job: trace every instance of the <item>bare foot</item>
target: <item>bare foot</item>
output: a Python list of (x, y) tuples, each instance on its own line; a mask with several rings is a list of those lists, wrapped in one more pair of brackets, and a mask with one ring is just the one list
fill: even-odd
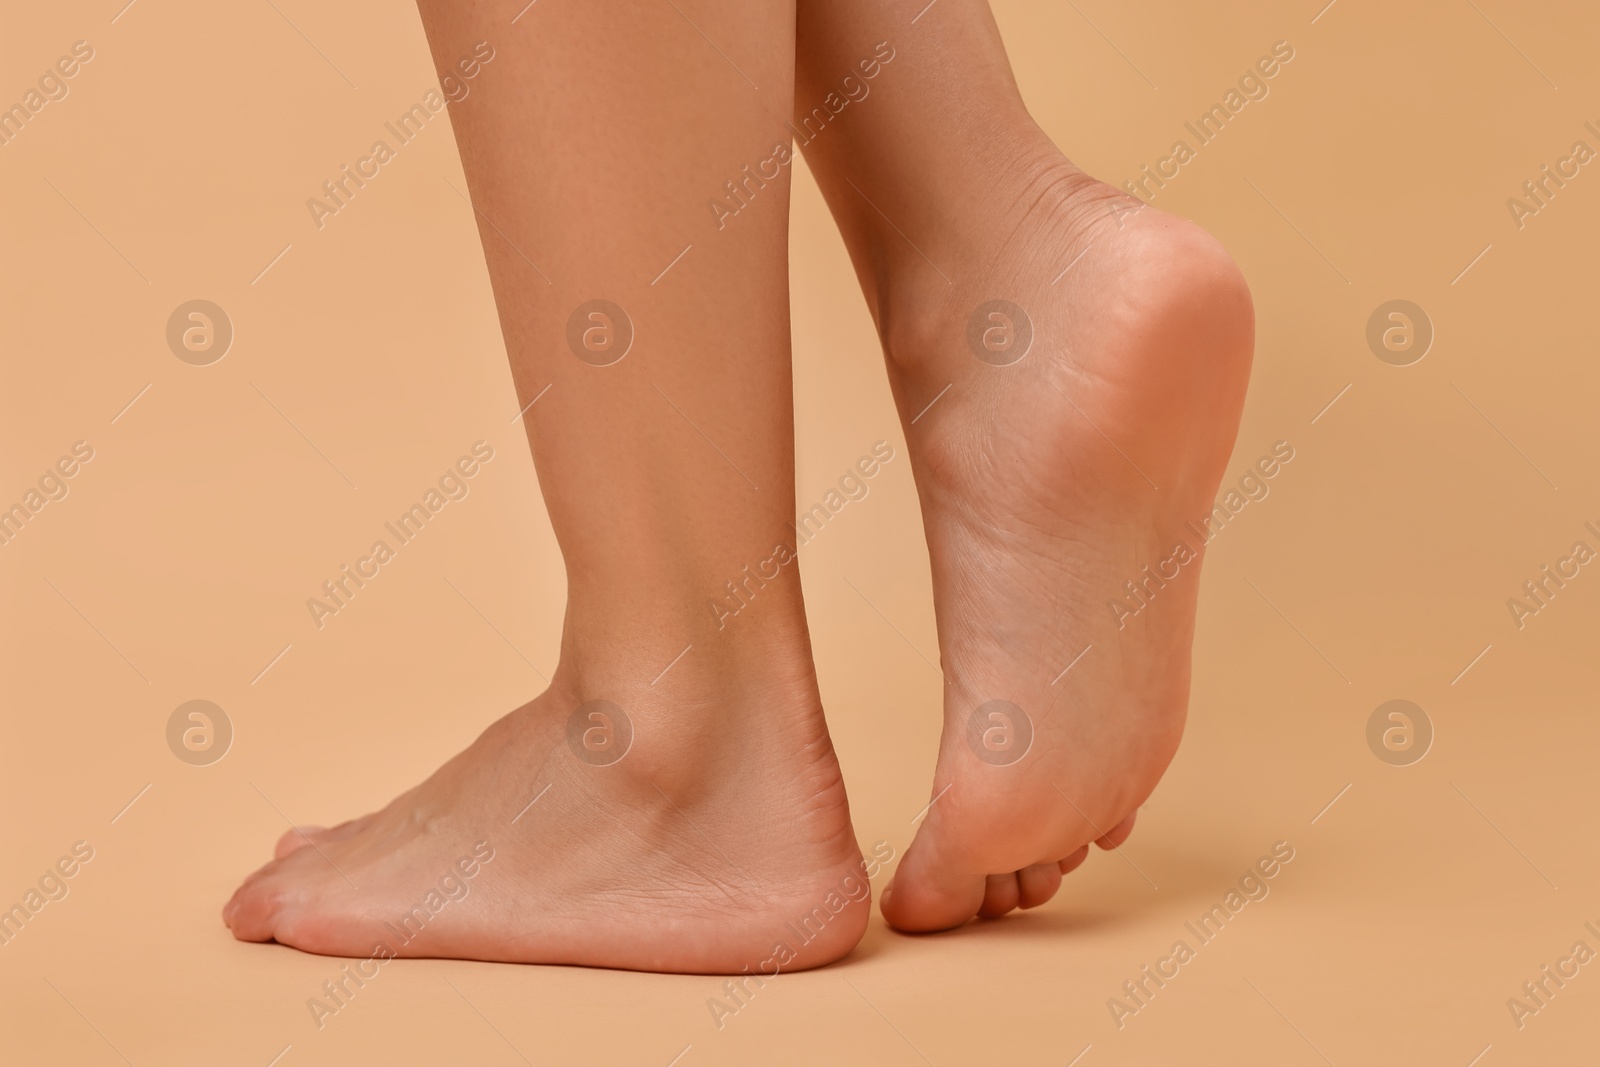
[(866, 929), (870, 892), (809, 664), (789, 643), (758, 648), (752, 621), (740, 635), (700, 642), (656, 686), (646, 684), (660, 664), (639, 676), (598, 681), (559, 670), (551, 690), (492, 725), (472, 746), (381, 811), (329, 830), (290, 831), (278, 844), (278, 858), (247, 878), (223, 911), (224, 920), (241, 940), (273, 940), (311, 952), (352, 957), (448, 957), (695, 973), (770, 974), (821, 965), (847, 954)]
[[(1209, 512), (1238, 427), (1253, 345), (1253, 311), (1244, 278), (1219, 244), (1201, 230), (1084, 176), (1048, 145), (1021, 153), (1036, 161), (972, 202), (1016, 204), (1016, 209), (971, 221), (965, 271), (952, 271), (948, 283), (917, 261), (889, 278), (879, 316), (921, 498), (931, 563), (945, 682), (944, 731), (933, 788), (936, 800), (881, 901), (888, 922), (906, 931), (936, 930), (1047, 901), (1094, 841), (1115, 848), (1176, 751), (1185, 718), (1199, 571), (1198, 541), (1183, 525)], [(1107, 605), (1146, 580), (1146, 566), (1166, 572), (1147, 609), (1130, 619)], [(1197, 558), (1173, 560), (1178, 543), (1187, 542)]]

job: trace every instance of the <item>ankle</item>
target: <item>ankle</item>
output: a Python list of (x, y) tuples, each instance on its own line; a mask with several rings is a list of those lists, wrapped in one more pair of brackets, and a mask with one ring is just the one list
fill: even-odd
[(630, 584), (608, 575), (603, 584), (571, 580), (561, 648), (561, 666), (576, 678), (607, 679), (615, 684), (652, 683), (663, 671), (677, 674), (680, 663), (713, 665), (717, 670), (736, 673), (765, 662), (809, 661), (807, 632), (798, 568), (791, 543), (737, 570), (729, 563), (719, 570), (704, 567), (643, 574)]
[[(673, 792), (669, 782), (711, 779), (707, 768), (731, 748), (777, 749), (809, 737), (820, 720), (820, 703), (796, 575), (783, 575), (793, 592), (772, 581), (739, 615), (719, 628), (703, 594), (699, 602), (640, 600), (631, 606), (604, 606), (574, 597), (568, 609), (560, 659), (547, 698), (552, 714), (568, 717), (569, 743), (581, 741), (591, 714), (579, 710), (592, 702), (605, 701), (590, 708), (619, 721), (612, 725), (632, 739), (625, 771), (661, 777), (661, 786)], [(594, 720), (603, 729), (592, 738), (603, 743), (606, 723)]]
[(939, 231), (929, 242), (929, 257), (939, 265), (937, 271), (897, 234), (876, 235), (868, 244), (877, 261), (884, 264), (872, 303), (880, 337), (894, 372), (921, 377), (934, 354), (948, 348), (950, 338), (962, 339), (976, 303), (995, 298), (1022, 299), (1024, 294), (1048, 286), (1055, 274), (1106, 229), (1118, 229), (1122, 218), (1141, 204), (1080, 170), (1025, 116), (1026, 122), (991, 135), (987, 154), (977, 153), (957, 170), (956, 185), (947, 187), (944, 195), (965, 205), (959, 210), (926, 208), (926, 213), (941, 218)]

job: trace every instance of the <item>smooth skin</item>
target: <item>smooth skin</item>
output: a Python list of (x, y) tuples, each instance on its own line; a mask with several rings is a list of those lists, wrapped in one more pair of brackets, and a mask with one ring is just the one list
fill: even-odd
[[(878, 40), (891, 40), (897, 55), (839, 121), (804, 148), (845, 240), (878, 327), (919, 490), (929, 548), (945, 691), (944, 732), (930, 797), (937, 796), (880, 904), (887, 921), (905, 931), (935, 930), (1047, 901), (1093, 843), (1118, 846), (1175, 752), (1185, 717), (1200, 561), (1186, 564), (1137, 618), (1119, 621), (1106, 604), (1171, 554), (1186, 521), (1208, 514), (1236, 436), (1253, 349), (1253, 311), (1246, 283), (1226, 252), (1204, 231), (1087, 176), (1064, 156), (1025, 111), (986, 0), (920, 3), (800, 0), (796, 116), (809, 111)], [(1034, 727), (1032, 747), (1021, 761), (1000, 767), (980, 759), (965, 739), (973, 711), (995, 699), (1015, 703)], [(977, 357), (967, 337), (975, 310), (997, 298), (1022, 307), (1034, 334), (1029, 354), (1007, 367)]]
[[(706, 204), (762, 161), (883, 41), (895, 51), (862, 98), (803, 147), (844, 236), (881, 335), (918, 485), (931, 557), (945, 687), (945, 729), (927, 814), (880, 905), (898, 929), (931, 931), (1047, 901), (1092, 844), (1119, 845), (1178, 745), (1187, 699), (1199, 560), (1120, 628), (1105, 602), (1171, 550), (1183, 521), (1208, 512), (1238, 427), (1254, 337), (1249, 293), (1233, 262), (1206, 233), (1090, 179), (1063, 157), (1026, 114), (984, 0), (917, 0), (675, 0), (675, 4), (539, 4), (510, 32), (511, 4), (422, 2), (423, 20), (441, 73), (486, 40), (498, 56), (452, 115), (519, 395), (530, 408), (528, 434), (570, 582), (560, 661), (548, 691), (499, 721), (427, 781), (378, 812), (331, 829), (292, 830), (223, 911), (236, 936), (338, 955), (440, 956), (700, 973), (771, 973), (821, 965), (847, 954), (866, 929), (865, 874), (817, 693), (796, 562), (757, 586), (749, 609), (719, 623), (705, 604), (794, 537), (793, 443), (786, 260), (789, 171), (742, 187), (747, 205), (720, 226)], [(568, 317), (595, 298), (619, 304), (634, 326), (633, 348), (618, 363), (593, 367), (567, 345)], [(1022, 308), (1034, 336), (1026, 356), (1003, 367), (974, 353), (968, 327), (979, 305), (998, 298)], [(494, 850), (466, 897), (430, 915), (423, 931), (401, 942), (392, 926), (479, 840)], [(599, 698), (623, 708), (633, 736), (625, 757), (602, 766), (568, 738), (573, 712)], [(986, 761), (968, 739), (972, 711), (997, 699), (1017, 706), (1033, 737), (1020, 760)]]

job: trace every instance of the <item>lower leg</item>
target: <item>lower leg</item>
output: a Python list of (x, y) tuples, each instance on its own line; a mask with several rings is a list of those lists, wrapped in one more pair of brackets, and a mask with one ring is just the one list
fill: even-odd
[[(941, 0), (911, 24), (922, 5), (915, 0), (798, 0), (796, 112), (801, 144), (854, 260), (863, 289), (882, 331), (892, 328), (887, 318), (904, 300), (941, 294), (955, 284), (989, 276), (1016, 233), (1023, 215), (1054, 187), (1086, 187), (1093, 184), (1041, 133), (1024, 106), (986, 0)], [(803, 122), (831, 93), (851, 96), (846, 75), (866, 94), (839, 113), (837, 121), (823, 128)]]
[[(1088, 177), (1056, 149), (1023, 107), (985, 0), (944, 0), (917, 13), (922, 1), (799, 0), (796, 115), (806, 154), (845, 238), (884, 344), (924, 510), (945, 685), (945, 732), (932, 792), (937, 798), (882, 902), (888, 921), (905, 929), (935, 929), (1044, 902), (1094, 841), (1118, 845), (1175, 752), (1185, 713), (1201, 544), (1185, 522), (1208, 513), (1237, 429), (1252, 348), (1252, 312), (1243, 279), (1221, 248), (1202, 231)], [(832, 91), (852, 99), (826, 124), (800, 122)]]
[[(704, 207), (728, 178), (769, 151), (787, 119), (792, 87), (793, 8), (780, 0), (712, 0), (625, 10), (607, 5), (540, 5), (507, 30), (517, 5), (460, 5), (424, 0), (423, 17), (441, 73), (486, 45), (496, 56), (452, 113), (520, 400), (541, 482), (567, 568), (569, 596), (559, 664), (547, 692), (501, 720), (429, 780), (375, 814), (327, 832), (285, 835), (277, 859), (242, 886), (224, 915), (238, 936), (338, 954), (368, 955), (381, 943), (394, 953), (685, 971), (773, 973), (824, 963), (849, 951), (865, 927), (867, 890), (812, 671), (792, 544), (793, 490), (786, 262), (787, 169), (763, 183), (753, 209), (719, 233)], [(417, 936), (398, 939), (396, 921), (481, 840), (494, 852), (467, 896), (441, 909)]]

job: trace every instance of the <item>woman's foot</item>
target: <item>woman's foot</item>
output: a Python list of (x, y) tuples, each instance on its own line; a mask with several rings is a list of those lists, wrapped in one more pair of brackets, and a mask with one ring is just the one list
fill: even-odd
[[(761, 619), (740, 620), (740, 631), (706, 635), (654, 686), (648, 682), (672, 652), (642, 671), (600, 668), (592, 655), (584, 672), (560, 670), (549, 692), (501, 719), (425, 782), (373, 814), (329, 830), (290, 831), (278, 844), (278, 858), (247, 878), (224, 909), (223, 918), (240, 940), (279, 942), (312, 952), (352, 957), (427, 956), (697, 973), (770, 974), (821, 965), (845, 955), (862, 936), (870, 909), (869, 886), (851, 828), (845, 794), (821, 711), (803, 635), (782, 641), (758, 632)], [(652, 640), (632, 645), (653, 658)]]
[(944, 273), (902, 247), (880, 277), (877, 312), (918, 485), (931, 556), (945, 688), (944, 730), (932, 793), (936, 799), (881, 902), (887, 920), (905, 931), (935, 930), (1045, 902), (1093, 843), (1118, 845), (1176, 751), (1185, 717), (1202, 545), (1184, 523), (1208, 515), (1238, 427), (1253, 346), (1253, 312), (1245, 281), (1219, 244), (1196, 226), (1143, 204), (1078, 172), (1030, 124), (1017, 138), (1014, 167), (989, 168), (989, 185), (965, 200), (978, 206), (928, 250)]

